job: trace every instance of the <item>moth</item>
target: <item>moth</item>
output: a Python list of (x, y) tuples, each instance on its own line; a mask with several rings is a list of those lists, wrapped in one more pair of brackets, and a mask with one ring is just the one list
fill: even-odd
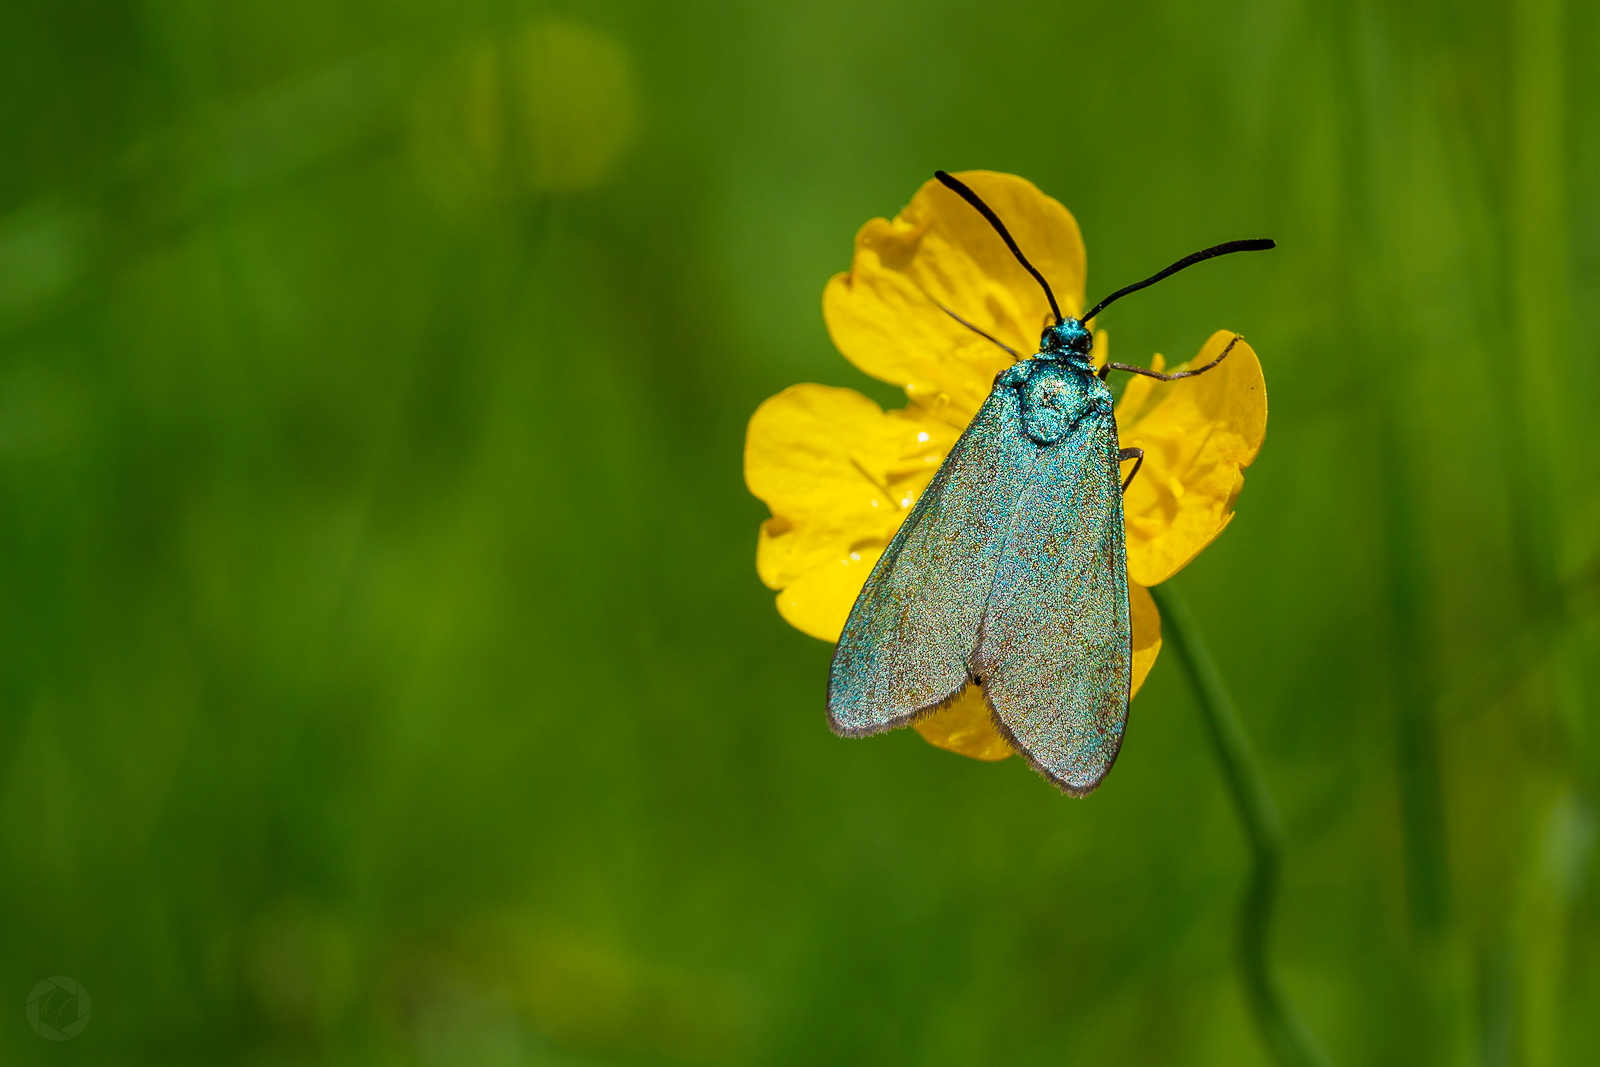
[[(1016, 362), (997, 376), (991, 392), (879, 559), (854, 604), (831, 661), (827, 700), (830, 727), (841, 736), (866, 736), (897, 728), (951, 703), (969, 682), (979, 687), (999, 731), (1029, 764), (1068, 795), (1084, 796), (1100, 785), (1120, 752), (1130, 700), (1132, 645), (1122, 496), (1144, 462), (1142, 449), (1121, 449), (1107, 376), (1115, 369), (1168, 381), (1205, 374), (1228, 358), (1238, 334), (1211, 364), (1170, 374), (1110, 361), (1097, 370), (1091, 359), (1093, 336), (1087, 324), (1113, 302), (1199, 262), (1226, 254), (1275, 248), (1268, 239), (1231, 241), (1193, 253), (1143, 281), (1118, 289), (1080, 317), (1063, 316), (1048, 282), (1023, 253), (1000, 218), (964, 183), (940, 170), (936, 178), (980, 213), (1044, 291), (1055, 321), (1044, 328), (1036, 355), (1027, 359), (947, 308), (953, 319), (1011, 353)], [(1120, 463), (1132, 459), (1135, 466), (1124, 481)]]

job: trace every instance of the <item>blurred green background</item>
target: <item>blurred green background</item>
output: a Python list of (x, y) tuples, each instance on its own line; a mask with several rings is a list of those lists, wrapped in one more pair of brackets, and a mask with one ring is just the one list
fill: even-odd
[[(1186, 358), (1217, 327), (1243, 330), (1263, 357), (1273, 409), (1267, 441), (1228, 533), (1179, 578), (1234, 691), (1286, 824), (1285, 874), (1273, 949), (1289, 993), (1338, 1064), (1566, 1065), (1600, 1061), (1600, 441), (1600, 7), (1554, 0), (1362, 2), (627, 3), (13, 0), (0, 8), (0, 1053), (5, 1064), (1264, 1064), (1238, 987), (1232, 938), (1249, 861), (1182, 672), (1168, 653), (1136, 702), (1119, 768), (1092, 799), (1067, 801), (1017, 761), (981, 765), (929, 747), (908, 731), (864, 742), (831, 737), (821, 707), (828, 647), (783, 625), (753, 569), (760, 505), (741, 483), (744, 422), (761, 399), (798, 380), (851, 386), (897, 403), (832, 351), (819, 297), (865, 219), (894, 213), (936, 167), (1015, 171), (1069, 205), (1085, 229), (1094, 296), (1216, 240), (1270, 234), (1281, 250), (1188, 273), (1107, 313), (1119, 359)], [(69, 1042), (42, 1040), (24, 1012), (35, 983), (61, 974), (92, 995), (92, 1023)]]

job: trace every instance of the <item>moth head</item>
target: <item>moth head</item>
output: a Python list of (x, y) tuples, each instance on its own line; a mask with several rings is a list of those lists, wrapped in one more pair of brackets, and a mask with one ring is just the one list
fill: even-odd
[(1093, 336), (1080, 320), (1068, 317), (1059, 322), (1044, 329), (1040, 343), (1040, 354), (1048, 357), (1089, 361), (1093, 342)]

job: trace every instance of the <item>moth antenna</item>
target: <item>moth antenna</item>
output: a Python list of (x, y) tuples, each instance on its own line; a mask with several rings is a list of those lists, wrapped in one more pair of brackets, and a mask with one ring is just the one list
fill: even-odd
[(1192, 265), (1219, 256), (1239, 252), (1275, 249), (1275, 242), (1270, 239), (1246, 239), (1227, 242), (1207, 248), (1187, 256), (1154, 275), (1148, 278), (1118, 290), (1095, 305), (1080, 321), (1086, 323), (1114, 301), (1158, 282)]
[(1064, 321), (1055, 297), (1046, 279), (1029, 261), (1022, 252), (1004, 224), (995, 213), (972, 189), (946, 172), (939, 170), (934, 175), (941, 183), (961, 197), (979, 212), (999, 234), (1018, 261), (1041, 286), (1046, 296), (1057, 324)]

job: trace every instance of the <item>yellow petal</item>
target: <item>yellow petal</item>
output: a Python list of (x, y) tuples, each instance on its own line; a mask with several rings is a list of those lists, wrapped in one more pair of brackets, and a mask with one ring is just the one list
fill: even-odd
[(914, 721), (913, 726), (928, 743), (971, 758), (989, 761), (1001, 760), (1013, 754), (1013, 750), (996, 728), (980, 688), (969, 683), (947, 707)]
[(802, 631), (828, 641), (836, 641), (845, 619), (873, 564), (932, 477), (960, 430), (916, 407), (885, 413), (875, 402), (853, 391), (810, 384), (793, 386), (762, 404), (751, 418), (747, 433), (744, 474), (750, 491), (769, 505), (773, 517), (762, 524), (757, 547), (757, 572), (769, 587), (782, 591), (777, 601), (784, 617)]
[(1130, 692), (1130, 700), (1137, 694), (1157, 659), (1161, 646), (1161, 624), (1159, 612), (1149, 592), (1145, 587), (1130, 581), (1129, 586), (1132, 633), (1132, 676)]
[[(1140, 375), (1130, 375), (1115, 411), (1119, 431), (1132, 425), (1149, 405), (1150, 398), (1156, 384), (1156, 380)], [(1152, 356), (1150, 369), (1160, 372), (1165, 371), (1165, 359), (1159, 352)]]
[[(1241, 340), (1222, 364), (1203, 375), (1173, 383), (1159, 383), (1140, 377), (1129, 383), (1118, 411), (1121, 444), (1145, 449), (1145, 463), (1124, 497), (1130, 580), (1144, 586), (1160, 584), (1184, 566), (1220, 533), (1232, 517), (1234, 504), (1244, 482), (1242, 470), (1254, 460), (1265, 434), (1267, 406), (1263, 375), (1255, 352)], [(1201, 367), (1219, 355), (1234, 335), (1220, 330), (1209, 339), (1192, 365)]]
[(778, 592), (777, 605), (781, 616), (794, 627), (809, 635), (831, 643), (838, 641), (855, 601), (883, 550), (882, 545), (863, 545), (817, 569), (805, 573)]
[[(874, 219), (860, 229), (850, 272), (831, 279), (824, 293), (824, 316), (839, 351), (869, 375), (905, 388), (912, 399), (933, 406), (943, 396), (948, 417), (958, 425), (967, 423), (991, 388), (994, 375), (1011, 362), (1011, 356), (954, 320), (941, 305), (1027, 357), (1035, 352), (1050, 309), (1041, 289), (1011, 254), (1000, 237), (976, 210), (937, 181), (928, 181), (894, 220)], [(1049, 281), (1066, 315), (1081, 311), (1086, 257), (1077, 224), (1066, 208), (1022, 177), (973, 170), (958, 174), (1002, 219), (1024, 253)]]

